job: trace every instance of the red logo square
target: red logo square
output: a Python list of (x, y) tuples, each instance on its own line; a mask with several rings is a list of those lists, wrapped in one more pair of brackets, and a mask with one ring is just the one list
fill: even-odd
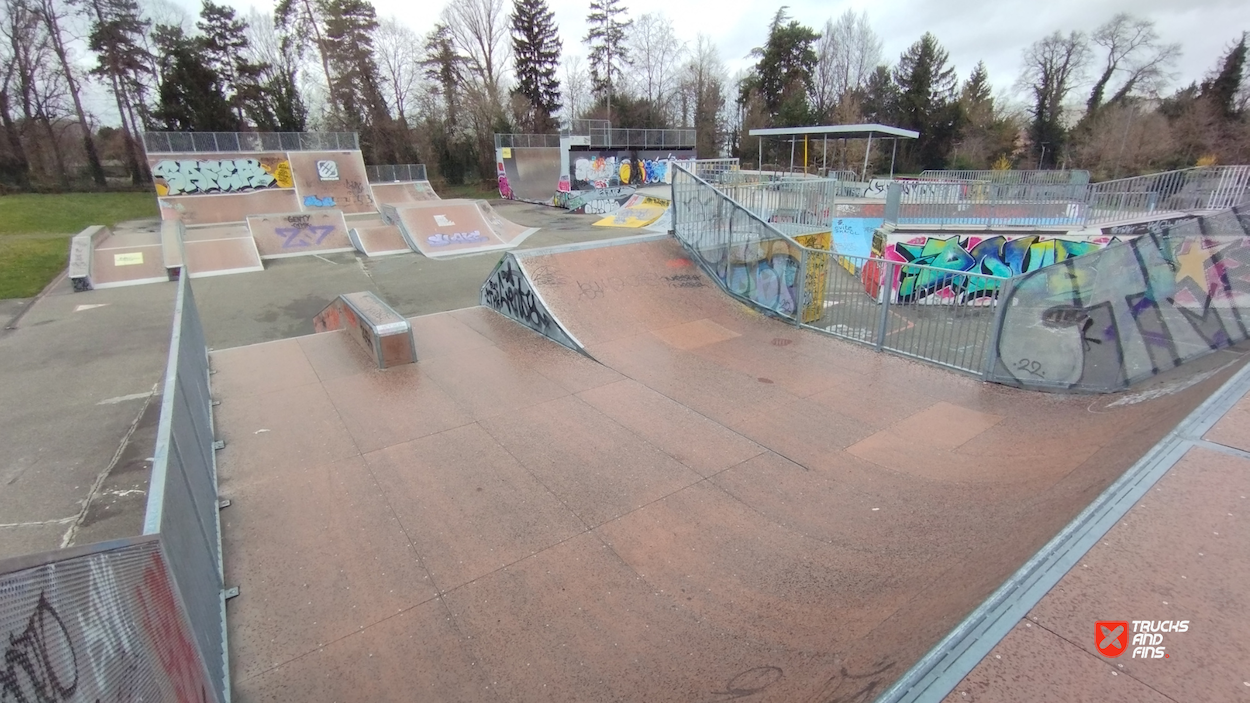
[(1120, 656), (1127, 648), (1129, 640), (1129, 621), (1097, 621), (1095, 625), (1095, 644), (1098, 651), (1105, 656), (1112, 658)]

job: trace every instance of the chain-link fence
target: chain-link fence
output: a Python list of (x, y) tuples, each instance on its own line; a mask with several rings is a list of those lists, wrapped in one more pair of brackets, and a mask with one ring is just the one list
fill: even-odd
[(422, 164), (402, 164), (400, 165), (372, 165), (366, 166), (367, 179), (371, 183), (405, 182), (412, 181), (427, 181), (426, 165)]
[(106, 700), (207, 700), (230, 703), (230, 687), (222, 556), (207, 349), (186, 274), (180, 278), (142, 536), (0, 562), (0, 627), (7, 631), (5, 665), (0, 667), (0, 699), (17, 701)]
[(560, 147), (560, 134), (508, 134), (494, 133), (495, 148), (505, 148), (520, 147), (524, 148), (533, 147)]
[(1086, 170), (924, 170), (920, 175), (920, 179), (951, 181), (981, 181), (993, 183), (1012, 184), (1045, 185), (1051, 184), (1060, 185), (1074, 185), (1089, 184), (1091, 174)]
[(358, 134), (354, 132), (145, 132), (141, 134), (146, 154), (179, 153), (314, 151), (352, 151), (359, 150)]

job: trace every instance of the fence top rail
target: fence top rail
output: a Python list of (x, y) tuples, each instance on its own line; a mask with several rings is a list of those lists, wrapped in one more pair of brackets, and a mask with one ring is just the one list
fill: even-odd
[(357, 132), (190, 132), (150, 131), (139, 134), (146, 154), (236, 152), (360, 150)]
[(9, 557), (0, 560), (0, 575), (4, 575), (92, 555), (123, 549), (147, 542), (159, 541), (160, 535), (138, 535), (93, 543), (71, 546), (64, 548)]
[[(835, 251), (812, 248), (799, 243), (794, 237), (780, 230), (772, 223), (768, 222), (730, 196), (690, 171), (682, 163), (676, 162), (676, 168), (699, 184), (714, 192), (735, 207), (745, 213), (753, 220), (775, 235), (774, 239), (785, 239), (790, 245), (805, 252), (861, 260), (867, 262), (872, 261), (906, 268), (910, 270), (939, 272), (945, 275), (964, 276), (988, 280), (1006, 281), (1017, 278), (1019, 276), (999, 276), (991, 274), (971, 273), (937, 267), (883, 259), (874, 257), (857, 257), (840, 254)], [(674, 201), (678, 198), (674, 192)]]

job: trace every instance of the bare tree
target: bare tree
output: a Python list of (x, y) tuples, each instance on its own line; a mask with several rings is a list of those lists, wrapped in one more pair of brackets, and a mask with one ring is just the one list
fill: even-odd
[(723, 110), (725, 103), (725, 69), (715, 44), (707, 35), (699, 34), (696, 39), (694, 50), (682, 70), (681, 97), (682, 125), (686, 126), (692, 123), (696, 131), (696, 146), (698, 154), (705, 158), (713, 158), (720, 155), (722, 143), (721, 137), (725, 130)]
[(563, 63), (564, 77), (562, 84), (563, 95), (562, 99), (565, 121), (571, 124), (572, 120), (579, 119), (584, 110), (589, 107), (588, 102), (590, 90), (589, 76), (582, 57), (576, 55), (570, 56), (566, 55)]
[(510, 47), (509, 17), (504, 0), (452, 0), (442, 11), (441, 20), (447, 27), (456, 48), (465, 58), (466, 67), (477, 83), (471, 93), (476, 92), (497, 110), (501, 110), (501, 91), (504, 74), (509, 59)]
[(1107, 103), (1121, 102), (1136, 89), (1157, 90), (1168, 77), (1168, 70), (1181, 55), (1180, 44), (1161, 44), (1152, 20), (1134, 17), (1126, 13), (1119, 13), (1096, 30), (1092, 36), (1093, 43), (1104, 49), (1106, 53), (1102, 71), (1092, 88), (1086, 105), (1087, 115), (1092, 116), (1103, 106), (1106, 91), (1117, 74), (1123, 76), (1120, 86)]
[(60, 68), (73, 103), (92, 181), (100, 188), (108, 185), (96, 145), (91, 124), (82, 105), (78, 78), (60, 25), (68, 13), (67, 9), (58, 4), (57, 0), (32, 0), (30, 7), (38, 16), (44, 25), (53, 53)]
[(394, 106), (395, 117), (407, 125), (411, 124), (409, 113), (422, 76), (420, 49), (421, 41), (416, 32), (393, 17), (388, 17), (379, 21), (379, 26), (374, 35), (374, 43), (380, 77), (389, 94), (388, 102)]
[(1067, 132), (1063, 118), (1065, 99), (1081, 78), (1090, 53), (1084, 33), (1072, 32), (1065, 36), (1057, 31), (1027, 47), (1023, 53), (1023, 70), (1017, 85), (1031, 93), (1032, 103), (1030, 110), (1034, 118), (1030, 134), (1041, 165), (1055, 164), (1066, 140)]
[(654, 117), (664, 120), (671, 116), (671, 103), (678, 84), (681, 63), (686, 53), (685, 44), (676, 38), (671, 20), (659, 13), (648, 13), (637, 18), (629, 35), (631, 60), (636, 68), (634, 86), (637, 95), (645, 100), (649, 105)]
[(26, 86), (29, 79), (22, 60), (39, 29), (38, 20), (20, 0), (4, 0), (0, 5), (0, 86), (0, 119), (11, 154), (5, 159), (4, 170), (12, 173), (17, 186), (25, 188), (30, 186), (30, 163), (22, 139), (21, 131), (12, 116), (12, 98), (15, 87), (20, 101), (26, 109), (23, 116), (29, 118), (29, 103)]
[(817, 47), (817, 62), (813, 77), (813, 104), (819, 115), (827, 118), (835, 105), (844, 98), (849, 91), (862, 88), (877, 65), (881, 63), (882, 41), (869, 24), (866, 11), (859, 15), (849, 9), (836, 20), (827, 21)]

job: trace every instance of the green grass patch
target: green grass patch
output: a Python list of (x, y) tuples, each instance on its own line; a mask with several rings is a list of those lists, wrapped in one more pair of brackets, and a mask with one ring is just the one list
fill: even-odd
[(156, 197), (153, 192), (109, 192), (103, 193), (32, 194), (19, 194), (0, 197), (0, 235), (29, 234), (55, 234), (74, 235), (90, 225), (112, 226), (127, 220), (158, 216)]
[(21, 238), (14, 237), (0, 239), (0, 299), (11, 298), (26, 298), (36, 296), (67, 264), (69, 239), (60, 237), (50, 238)]

